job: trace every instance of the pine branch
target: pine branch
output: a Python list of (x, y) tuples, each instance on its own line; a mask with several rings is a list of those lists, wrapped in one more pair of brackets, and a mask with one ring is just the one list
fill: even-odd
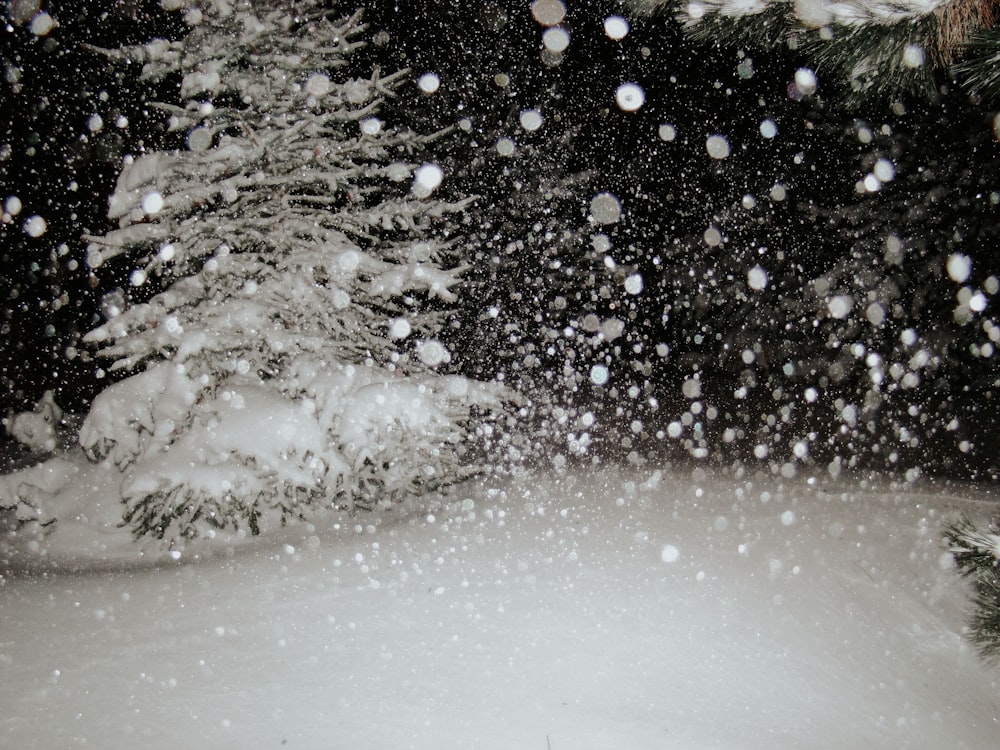
[(934, 38), (939, 22), (933, 15), (889, 24), (839, 25), (805, 33), (800, 48), (813, 61), (818, 74), (848, 84), (847, 100), (853, 103), (871, 98), (894, 99), (911, 93), (928, 99), (935, 95), (935, 73), (948, 67), (943, 53), (928, 41)]
[(974, 576), (982, 572), (996, 569), (1000, 563), (1000, 527), (991, 524), (988, 532), (984, 532), (965, 517), (947, 527), (944, 535), (947, 548), (952, 554), (961, 573), (965, 576)]
[(692, 38), (704, 43), (729, 46), (748, 44), (764, 49), (784, 45), (804, 51), (819, 72), (845, 86), (846, 100), (850, 105), (869, 99), (895, 99), (909, 94), (929, 98), (936, 96), (936, 79), (954, 72), (969, 77), (968, 86), (991, 98), (1000, 95), (998, 43), (991, 40), (1000, 17), (998, 0), (947, 0), (930, 9), (901, 2), (869, 2), (865, 0), (832, 4), (802, 4), (765, 0), (734, 2), (727, 0), (699, 0), (690, 3), (677, 0), (632, 0), (639, 12), (674, 13)]
[(955, 72), (964, 83), (967, 88), (984, 99), (992, 102), (1000, 101), (1000, 31), (991, 30), (973, 35), (968, 41), (965, 48), (962, 61), (955, 66)]
[(991, 523), (987, 532), (981, 530), (966, 517), (946, 527), (944, 536), (946, 547), (953, 556), (960, 573), (972, 582), (974, 588), (973, 609), (968, 621), (970, 636), (984, 658), (991, 661), (1000, 661), (1000, 526)]

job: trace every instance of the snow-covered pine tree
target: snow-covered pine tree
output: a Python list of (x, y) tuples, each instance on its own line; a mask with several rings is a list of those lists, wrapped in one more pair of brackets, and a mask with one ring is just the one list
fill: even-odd
[(639, 12), (674, 12), (694, 37), (706, 42), (732, 46), (748, 44), (761, 48), (784, 44), (804, 52), (821, 75), (848, 85), (851, 100), (878, 98), (891, 99), (907, 93), (934, 96), (941, 77), (955, 74), (968, 89), (991, 99), (1000, 95), (1000, 13), (996, 0), (935, 0), (931, 2), (858, 0), (835, 2), (828, 0), (796, 0), (792, 2), (773, 0), (684, 0), (630, 0)]
[(475, 472), (475, 436), (486, 431), (484, 415), (501, 407), (499, 389), (447, 373), (450, 354), (437, 335), (462, 271), (451, 240), (435, 229), (444, 215), (463, 210), (470, 200), (446, 202), (433, 197), (444, 175), (437, 165), (419, 161), (427, 136), (380, 121), (377, 108), (407, 74), (354, 76), (351, 54), (362, 45), (360, 13), (343, 18), (319, 0), (251, 3), (210, 0), (182, 5), (192, 31), (178, 42), (158, 41), (108, 54), (143, 63), (143, 77), (179, 77), (181, 103), (156, 105), (170, 115), (170, 130), (185, 136), (185, 147), (128, 158), (111, 199), (109, 214), (120, 226), (103, 236), (89, 236), (88, 263), (100, 276), (127, 275), (130, 290), (106, 322), (86, 337), (128, 377), (98, 394), (80, 431), (80, 444), (92, 459), (112, 461), (120, 470), (124, 522), (140, 535), (176, 540), (196, 536), (207, 528), (246, 528), (255, 533), (266, 523), (301, 518), (322, 507), (376, 504), (441, 487)]
[(971, 638), (986, 660), (1000, 661), (1000, 526), (991, 523), (987, 531), (983, 531), (967, 518), (962, 518), (946, 527), (944, 538), (947, 549), (953, 555), (959, 572), (973, 583), (974, 608), (968, 619)]

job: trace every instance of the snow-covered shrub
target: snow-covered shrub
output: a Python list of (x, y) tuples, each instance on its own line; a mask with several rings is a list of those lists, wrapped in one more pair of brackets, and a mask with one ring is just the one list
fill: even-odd
[(17, 523), (37, 522), (42, 526), (47, 526), (55, 521), (52, 499), (60, 492), (70, 486), (78, 468), (73, 462), (61, 456), (56, 456), (44, 462), (0, 476), (0, 511), (13, 511)]
[(127, 377), (98, 395), (80, 431), (80, 445), (90, 458), (118, 467), (124, 522), (135, 532), (172, 540), (194, 537), (207, 528), (260, 528), (330, 507), (373, 506), (443, 486), (487, 467), (477, 459), (477, 437), (490, 412), (501, 412), (502, 389), (451, 375), (451, 353), (438, 334), (458, 296), (463, 267), (453, 229), (444, 230), (443, 217), (463, 210), (472, 199), (435, 197), (447, 174), (420, 154), (438, 134), (423, 135), (378, 119), (379, 105), (409, 74), (405, 71), (386, 76), (355, 61), (364, 29), (358, 13), (344, 18), (320, 1), (249, 3), (183, 3), (191, 30), (184, 39), (107, 52), (112, 57), (141, 62), (146, 79), (180, 78), (180, 102), (157, 104), (186, 147), (127, 157), (108, 208), (118, 227), (101, 236), (88, 236), (88, 263), (96, 274), (125, 273), (131, 285), (122, 304), (108, 305), (109, 320), (85, 337)]
[(32, 411), (15, 413), (3, 421), (8, 434), (31, 452), (53, 452), (57, 445), (57, 429), (62, 419), (62, 410), (55, 401), (53, 391), (47, 390)]

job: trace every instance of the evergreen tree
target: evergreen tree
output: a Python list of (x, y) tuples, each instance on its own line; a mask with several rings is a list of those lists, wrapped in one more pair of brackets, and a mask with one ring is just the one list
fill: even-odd
[(676, 0), (631, 0), (640, 11), (675, 13), (697, 40), (729, 46), (748, 44), (761, 49), (783, 44), (805, 52), (819, 74), (847, 85), (853, 99), (893, 99), (909, 92), (934, 97), (949, 75), (954, 74), (971, 90), (994, 99), (1000, 92), (1000, 27), (1000, 11), (995, 0), (944, 0), (932, 4), (904, 2), (884, 3), (862, 0), (840, 3), (817, 0), (735, 2), (731, 0), (699, 0), (681, 3)]
[(945, 543), (955, 560), (960, 573), (972, 582), (974, 607), (969, 617), (970, 637), (985, 658), (992, 661), (1000, 660), (1000, 526), (990, 524), (987, 531), (983, 531), (967, 518), (963, 518), (946, 527)]
[(500, 407), (498, 388), (449, 374), (451, 354), (438, 335), (464, 269), (453, 241), (438, 231), (446, 216), (466, 209), (471, 199), (445, 201), (434, 198), (444, 176), (439, 165), (421, 161), (421, 152), (434, 137), (379, 120), (379, 106), (408, 75), (357, 74), (351, 57), (362, 47), (360, 13), (340, 19), (320, 1), (247, 3), (216, 0), (184, 8), (191, 32), (179, 42), (158, 41), (109, 53), (116, 58), (142, 61), (144, 78), (179, 80), (181, 104), (159, 104), (184, 144), (176, 150), (142, 154), (126, 160), (108, 211), (120, 226), (102, 236), (89, 236), (88, 265), (105, 278), (125, 273), (129, 289), (107, 298), (107, 322), (86, 336), (127, 377), (99, 394), (80, 430), (80, 444), (91, 459), (112, 461), (120, 470), (124, 520), (135, 532), (172, 540), (193, 537), (210, 527), (260, 529), (264, 523), (299, 518), (324, 507), (378, 504), (438, 488), (477, 471), (477, 434), (486, 437), (485, 414)]

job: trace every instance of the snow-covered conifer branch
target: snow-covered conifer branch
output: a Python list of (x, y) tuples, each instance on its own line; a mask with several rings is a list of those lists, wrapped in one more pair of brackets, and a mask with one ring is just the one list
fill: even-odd
[(909, 93), (934, 97), (938, 78), (954, 72), (966, 76), (969, 87), (993, 90), (982, 83), (996, 63), (990, 63), (991, 53), (983, 49), (984, 41), (996, 38), (999, 15), (994, 0), (849, 0), (841, 3), (822, 0), (697, 0), (633, 0), (633, 5), (642, 12), (666, 12), (674, 14), (693, 37), (706, 43), (763, 47), (786, 45), (806, 51), (819, 75), (846, 89), (845, 100), (854, 101), (870, 98), (890, 98)]

